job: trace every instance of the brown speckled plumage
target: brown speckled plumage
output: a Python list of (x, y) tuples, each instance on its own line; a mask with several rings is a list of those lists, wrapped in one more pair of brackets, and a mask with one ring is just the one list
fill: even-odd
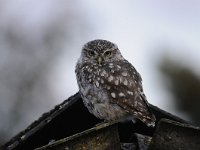
[(117, 46), (111, 42), (104, 40), (95, 40), (87, 43), (83, 46), (81, 56), (78, 61), (76, 67), (76, 74), (80, 92), (84, 103), (88, 110), (97, 117), (108, 121), (111, 120), (122, 120), (129, 119), (138, 118), (142, 121), (148, 126), (154, 126), (155, 122), (155, 117), (149, 108), (148, 103), (145, 96), (143, 92), (142, 84), (142, 80), (139, 73), (136, 70), (128, 61), (124, 59), (119, 50)]

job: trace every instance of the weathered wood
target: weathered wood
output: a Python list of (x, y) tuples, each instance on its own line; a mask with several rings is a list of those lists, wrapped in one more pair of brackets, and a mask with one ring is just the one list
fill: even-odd
[(191, 125), (183, 123), (175, 122), (171, 120), (166, 119), (162, 119), (159, 123), (152, 139), (152, 142), (150, 146), (150, 150), (200, 150), (200, 129), (199, 127), (195, 127)]
[[(89, 130), (102, 121), (98, 119), (88, 112), (88, 111), (84, 105), (80, 96), (78, 93), (58, 105), (52, 110), (46, 113), (36, 121), (31, 124), (31, 125), (14, 137), (4, 145), (0, 149), (17, 150), (27, 150), (25, 149), (31, 150), (46, 145), (52, 141), (58, 141), (63, 138), (70, 137), (79, 133)], [(148, 128), (145, 124), (138, 120), (133, 125), (132, 121), (122, 123), (118, 123), (118, 131), (120, 142), (123, 146), (124, 145), (132, 147), (136, 145), (139, 150), (138, 141), (135, 137), (135, 133), (139, 133), (143, 136), (147, 136), (152, 137), (154, 133), (154, 138), (156, 138), (155, 134), (158, 133), (154, 131), (157, 127), (153, 128)], [(150, 105), (150, 107), (154, 113), (157, 120), (156, 124), (163, 118), (165, 118), (176, 121), (180, 123), (185, 123), (189, 124), (188, 122), (167, 112), (162, 110), (155, 106)], [(174, 122), (170, 122), (170, 125), (165, 127), (174, 126)], [(187, 131), (188, 126), (183, 129)], [(181, 128), (179, 125), (175, 128)], [(198, 134), (198, 140), (200, 137)], [(140, 144), (145, 144), (144, 142)], [(160, 126), (158, 125), (158, 129)]]
[(105, 123), (87, 130), (83, 132), (75, 134), (75, 135), (59, 140), (51, 144), (49, 144), (40, 148), (36, 149), (37, 150), (61, 150), (65, 149), (70, 150), (93, 150), (91, 149), (100, 150), (120, 150), (120, 142), (118, 134), (118, 129), (117, 124), (111, 125)]

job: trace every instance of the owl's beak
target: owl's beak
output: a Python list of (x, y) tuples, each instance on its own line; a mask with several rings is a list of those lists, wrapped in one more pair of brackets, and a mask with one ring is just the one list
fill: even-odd
[(98, 57), (97, 59), (97, 63), (100, 65), (101, 65), (103, 60), (102, 57)]

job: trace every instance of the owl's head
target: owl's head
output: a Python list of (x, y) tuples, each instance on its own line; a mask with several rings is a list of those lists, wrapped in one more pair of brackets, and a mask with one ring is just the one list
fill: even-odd
[(122, 60), (124, 59), (119, 50), (116, 44), (113, 43), (109, 41), (105, 40), (97, 39), (99, 40), (94, 40), (89, 42), (84, 45), (82, 49), (82, 53), (81, 56), (83, 61), (90, 62), (94, 64), (102, 65), (106, 63), (115, 61)]

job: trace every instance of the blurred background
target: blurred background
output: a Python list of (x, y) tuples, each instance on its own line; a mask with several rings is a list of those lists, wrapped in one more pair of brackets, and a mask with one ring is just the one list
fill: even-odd
[(141, 74), (143, 79), (144, 90), (150, 103), (196, 124), (200, 126), (200, 73), (199, 69), (200, 59), (200, 1), (196, 0), (169, 0), (165, 1), (155, 0), (148, 1), (142, 0), (139, 1), (135, 0), (86, 0), (82, 1), (74, 0), (10, 0), (0, 0), (0, 145), (25, 128), (44, 113), (48, 111), (61, 102), (78, 91), (74, 70), (76, 62), (80, 54), (82, 45), (91, 40), (98, 39), (104, 39), (109, 40), (117, 44), (125, 58), (131, 62)]

